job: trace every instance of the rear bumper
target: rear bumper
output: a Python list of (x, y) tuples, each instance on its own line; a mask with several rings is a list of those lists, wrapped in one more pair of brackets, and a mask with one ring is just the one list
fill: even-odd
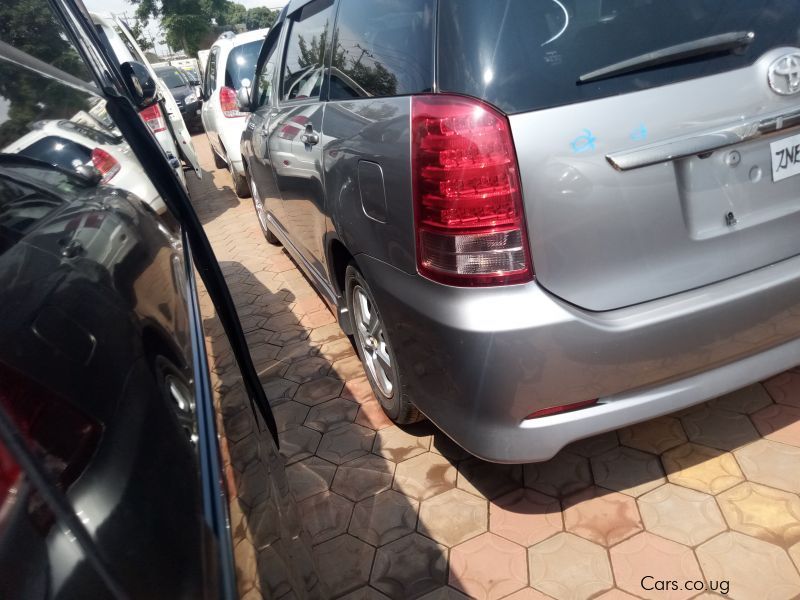
[[(574, 440), (672, 412), (734, 390), (800, 363), (800, 256), (714, 285), (629, 308), (599, 313), (583, 311), (552, 296), (535, 283), (496, 289), (462, 289), (439, 285), (360, 254), (357, 260), (375, 295), (404, 376), (403, 384), (419, 408), (455, 441), (480, 458), (497, 462), (545, 461)], [(588, 400), (599, 397), (599, 406), (528, 421), (525, 417), (538, 409)]]
[(242, 134), (246, 124), (246, 119), (241, 117), (231, 118), (220, 117), (217, 122), (221, 125), (219, 132), (219, 137), (225, 151), (226, 159), (237, 174), (243, 174), (244, 172), (240, 146)]

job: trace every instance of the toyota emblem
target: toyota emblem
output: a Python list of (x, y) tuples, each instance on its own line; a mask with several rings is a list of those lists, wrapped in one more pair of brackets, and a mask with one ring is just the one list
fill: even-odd
[(795, 52), (781, 57), (776, 60), (769, 66), (768, 73), (768, 81), (772, 90), (781, 95), (789, 95), (800, 93), (800, 53)]

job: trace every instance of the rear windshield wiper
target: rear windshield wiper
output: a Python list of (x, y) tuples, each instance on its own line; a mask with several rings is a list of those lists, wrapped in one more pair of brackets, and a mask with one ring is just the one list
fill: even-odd
[(755, 32), (740, 31), (738, 32), (730, 32), (706, 37), (646, 53), (590, 72), (582, 75), (578, 78), (578, 83), (587, 83), (674, 62), (707, 54), (729, 51), (749, 45), (755, 38)]

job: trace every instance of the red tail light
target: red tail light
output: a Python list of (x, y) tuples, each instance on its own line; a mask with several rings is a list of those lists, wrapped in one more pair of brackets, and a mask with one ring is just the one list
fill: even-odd
[(112, 179), (120, 170), (120, 164), (111, 154), (100, 148), (93, 148), (91, 155), (91, 159), (94, 166), (103, 176), (101, 181), (104, 183)]
[(431, 95), (412, 98), (413, 161), (417, 259), (418, 270), (422, 275), (439, 282), (459, 286), (487, 286), (529, 282), (533, 276), (526, 231), (516, 156), (507, 118), (493, 108), (479, 101), (458, 96)]
[(166, 122), (162, 112), (158, 104), (155, 103), (139, 112), (141, 118), (154, 134), (166, 130)]
[(0, 441), (0, 522), (2, 519), (3, 510), (6, 500), (17, 486), (19, 481), (21, 472), (19, 467), (5, 446)]
[[(61, 398), (15, 371), (0, 364), (0, 406), (15, 424), (41, 463), (49, 472), (52, 478), (62, 489), (66, 489), (83, 471), (98, 444), (101, 429), (98, 423)], [(7, 450), (0, 443), (0, 513), (4, 502), (16, 486), (20, 476), (20, 469)]]
[(226, 86), (220, 88), (219, 95), (221, 109), (225, 117), (232, 118), (245, 116), (245, 113), (239, 111), (235, 90)]

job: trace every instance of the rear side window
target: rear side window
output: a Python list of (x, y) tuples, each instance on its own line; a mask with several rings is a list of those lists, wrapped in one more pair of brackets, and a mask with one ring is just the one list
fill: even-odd
[(277, 62), (279, 58), (279, 46), (278, 42), (280, 38), (279, 31), (273, 31), (272, 34), (278, 36), (272, 39), (271, 47), (266, 49), (268, 53), (265, 59), (257, 78), (255, 90), (257, 94), (257, 106), (261, 107), (269, 103), (273, 93), (273, 84)]
[(319, 97), (324, 73), (325, 53), (329, 43), (333, 21), (333, 0), (318, 0), (308, 4), (295, 14), (291, 23), (285, 57), (281, 98), (287, 100), (314, 98)]
[(206, 72), (206, 92), (209, 93), (214, 91), (217, 86), (217, 60), (220, 48), (216, 47), (211, 50), (208, 60)]
[(432, 88), (433, 30), (434, 0), (342, 0), (340, 4), (330, 79), (330, 96), (331, 100), (364, 97), (380, 97), (429, 92)]
[[(748, 66), (767, 50), (775, 47), (800, 45), (797, 2), (789, 0), (539, 0), (440, 0), (438, 24), (437, 75), (440, 90), (468, 94), (488, 101), (509, 113), (522, 112), (641, 90)], [(594, 70), (653, 51), (717, 34), (743, 31), (755, 32), (755, 40), (743, 51), (719, 53), (585, 84), (578, 84), (579, 77)]]
[(233, 89), (238, 90), (241, 86), (241, 81), (246, 78), (252, 83), (254, 77), (256, 64), (263, 43), (263, 39), (250, 42), (234, 47), (230, 52), (227, 59), (225, 77), (225, 85)]

